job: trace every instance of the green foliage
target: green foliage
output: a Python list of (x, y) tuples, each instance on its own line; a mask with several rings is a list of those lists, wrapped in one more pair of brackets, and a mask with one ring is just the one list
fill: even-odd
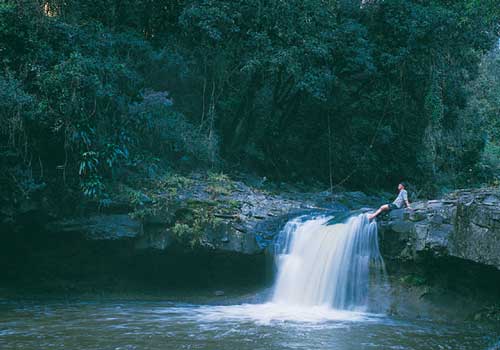
[(180, 161), (192, 165), (217, 163), (217, 137), (210, 138), (174, 108), (167, 92), (154, 90), (155, 74), (154, 68), (163, 65), (165, 58), (162, 50), (155, 50), (150, 43), (132, 30), (113, 32), (93, 16), (98, 14), (91, 11), (92, 6), (99, 7), (104, 4), (49, 1), (47, 7), (39, 7), (37, 2), (27, 0), (22, 2), (11, 2), (0, 4), (0, 123), (0, 155), (3, 161), (9, 159), (13, 167), (2, 168), (2, 181), (9, 181), (16, 167), (22, 167), (21, 173), (36, 177), (33, 181), (48, 181), (56, 191), (63, 193), (73, 188), (78, 189), (83, 196), (94, 199), (107, 199), (106, 184), (123, 175), (126, 168), (154, 168), (158, 156), (173, 163)]
[(93, 198), (101, 198), (104, 191), (104, 185), (102, 179), (99, 175), (93, 174), (81, 181), (81, 188), (83, 193), (86, 197)]
[[(439, 186), (459, 186), (488, 180), (498, 167), (498, 63), (480, 61), (493, 44), (500, 14), (495, 1), (431, 1), (403, 0), (356, 2), (314, 0), (184, 0), (96, 1), (52, 0), (42, 3), (34, 0), (6, 1), (0, 4), (0, 156), (3, 164), (1, 178), (10, 189), (25, 181), (44, 183), (61, 194), (78, 193), (94, 200), (106, 200), (114, 182), (125, 181), (130, 172), (142, 173), (149, 179), (159, 178), (160, 164), (187, 171), (198, 167), (211, 170), (234, 164), (266, 175), (271, 179), (293, 181), (311, 179), (358, 188), (389, 187), (404, 178), (432, 192)], [(212, 175), (209, 191), (214, 197), (232, 192), (228, 179)], [(164, 184), (171, 194), (179, 190), (179, 184), (168, 184)]]
[(491, 178), (491, 185), (498, 187), (500, 187), (500, 145), (497, 143), (492, 141), (488, 141), (485, 146), (482, 159), (481, 165), (486, 168), (484, 170), (493, 174)]
[(212, 171), (208, 172), (208, 181), (214, 183), (224, 183), (229, 184), (231, 181), (230, 177), (228, 175), (221, 172), (220, 173), (216, 172), (210, 172)]
[(191, 248), (200, 247), (206, 247), (209, 245), (205, 240), (205, 234), (207, 230), (215, 230), (219, 220), (213, 216), (212, 209), (213, 209), (210, 203), (200, 202), (191, 202), (187, 208), (185, 208), (177, 218), (177, 221), (171, 229), (176, 240), (184, 246), (190, 246)]
[(198, 232), (192, 227), (186, 224), (178, 223), (176, 223), (172, 229), (172, 232), (176, 238), (178, 240), (182, 242), (190, 242), (192, 241), (194, 246), (196, 240), (196, 235), (197, 237), (199, 232)]
[(473, 161), (468, 162), (469, 176), (462, 181), (470, 183), (473, 182), (480, 182), (492, 185), (498, 186), (500, 182), (500, 89), (500, 49), (498, 46), (484, 57), (479, 68), (479, 76), (468, 87), (468, 91), (470, 95), (468, 106), (461, 115), (463, 122), (462, 126), (463, 132), (467, 137), (463, 140), (462, 146), (465, 153), (473, 156)]
[(180, 190), (182, 190), (188, 187), (194, 183), (190, 178), (177, 174), (169, 174), (164, 176), (163, 176), (156, 180), (156, 187), (160, 193), (166, 194), (170, 196), (176, 196)]
[(26, 93), (22, 88), (20, 81), (10, 76), (0, 76), (0, 134), (1, 138), (0, 145), (4, 147), (9, 147), (10, 152), (22, 152), (20, 148), (25, 139), (26, 127), (26, 121), (32, 116), (33, 104), (33, 97)]
[(143, 137), (137, 139), (142, 141), (138, 146), (155, 154), (162, 155), (171, 155), (171, 161), (181, 160), (191, 163), (196, 162), (207, 163), (213, 163), (217, 161), (217, 138), (209, 138), (203, 133), (201, 129), (189, 122), (186, 117), (172, 108), (172, 101), (166, 92), (159, 92), (147, 90), (142, 93), (142, 101), (138, 103), (134, 103), (130, 109), (130, 118), (127, 122), (131, 129), (136, 131), (136, 133)]
[(213, 197), (217, 197), (222, 195), (225, 196), (230, 195), (233, 189), (233, 184), (230, 178), (226, 174), (220, 173), (208, 172), (208, 181), (209, 185), (206, 190)]
[[(450, 2), (440, 1), (372, 1), (359, 8), (334, 2), (314, 1), (193, 1), (180, 15), (180, 24), (185, 32), (180, 51), (192, 60), (180, 64), (188, 71), (189, 87), (198, 86), (200, 106), (181, 106), (186, 113), (202, 115), (201, 123), (214, 118), (218, 121), (222, 154), (226, 159), (242, 162), (276, 178), (299, 179), (310, 176), (324, 180), (329, 176), (329, 163), (333, 164), (332, 181), (358, 187), (386, 186), (405, 178), (421, 185), (436, 183), (439, 178), (458, 184), (452, 177), (458, 171), (463, 172), (465, 163), (478, 162), (477, 152), (460, 152), (453, 139), (464, 139), (460, 115), (466, 104), (467, 97), (464, 83), (475, 76), (481, 54), (491, 47), (496, 15), (492, 15), (492, 3), (471, 4), (467, 1)], [(187, 93), (181, 85), (172, 91), (182, 96)]]

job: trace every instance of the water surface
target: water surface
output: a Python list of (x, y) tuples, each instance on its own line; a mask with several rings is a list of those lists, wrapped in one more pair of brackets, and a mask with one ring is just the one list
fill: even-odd
[(385, 317), (380, 315), (345, 311), (338, 312), (326, 307), (296, 308), (269, 303), (264, 304), (214, 305), (156, 301), (107, 301), (0, 301), (0, 348), (25, 350), (42, 349), (102, 350), (139, 349), (143, 350), (186, 349), (254, 350), (259, 349), (324, 349), (347, 350), (374, 349), (420, 350), (439, 349), (466, 350), (497, 349), (494, 345), (500, 340), (500, 329), (495, 325), (482, 325), (471, 323), (444, 323), (427, 320), (408, 320)]

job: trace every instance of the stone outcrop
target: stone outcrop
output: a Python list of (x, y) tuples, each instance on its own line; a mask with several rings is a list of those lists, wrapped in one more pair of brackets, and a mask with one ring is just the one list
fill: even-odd
[[(133, 210), (125, 205), (125, 201), (115, 199), (111, 206), (101, 212), (68, 219), (57, 220), (45, 226), (51, 232), (82, 233), (89, 240), (115, 240), (126, 239), (133, 240), (137, 249), (155, 249), (164, 250), (176, 243), (178, 239), (175, 232), (176, 224), (197, 225), (197, 237), (203, 246), (216, 251), (249, 254), (262, 253), (272, 242), (282, 226), (292, 217), (303, 213), (341, 211), (347, 212), (352, 209), (358, 209), (363, 206), (376, 206), (381, 202), (380, 198), (367, 195), (361, 192), (343, 192), (332, 195), (329, 191), (319, 192), (300, 192), (295, 189), (285, 188), (279, 190), (279, 194), (250, 186), (241, 181), (231, 181), (231, 183), (211, 183), (192, 180), (191, 185), (176, 190), (174, 195), (167, 193), (159, 193), (147, 201), (141, 200), (140, 211), (146, 213), (140, 217), (135, 216)], [(201, 219), (200, 225), (195, 223)]]
[(500, 189), (480, 189), (478, 190), (465, 190), (457, 191), (439, 200), (432, 200), (413, 203), (411, 209), (394, 210), (379, 220), (379, 224), (382, 250), (385, 256), (401, 259), (413, 259), (423, 252), (429, 253), (435, 256), (449, 256), (463, 259), (495, 267), (500, 270)]
[(70, 233), (84, 233), (89, 239), (96, 240), (115, 240), (127, 238), (134, 238), (140, 236), (142, 232), (142, 228), (141, 223), (137, 220), (132, 219), (128, 214), (112, 214), (106, 215), (100, 214), (82, 218), (76, 218), (58, 221), (47, 225), (47, 228), (51, 231)]
[[(134, 208), (127, 199), (115, 198), (107, 209), (87, 213), (79, 217), (56, 219), (47, 224), (46, 228), (51, 232), (79, 233), (89, 240), (131, 240), (136, 249), (151, 249), (164, 250), (182, 241), (184, 232), (194, 235), (200, 245), (215, 251), (248, 254), (260, 254), (271, 244), (281, 227), (293, 216), (309, 213), (323, 213), (344, 212), (365, 207), (376, 207), (385, 200), (358, 192), (303, 192), (285, 185), (274, 190), (245, 182), (226, 179), (216, 180), (191, 178), (182, 180), (188, 185), (178, 186), (173, 192), (170, 188), (140, 194), (135, 199)], [(384, 257), (408, 260), (417, 258), (422, 253), (429, 253), (435, 256), (450, 256), (491, 266), (500, 269), (500, 189), (477, 189), (456, 191), (441, 199), (415, 202), (412, 209), (395, 210), (379, 219), (381, 246)]]

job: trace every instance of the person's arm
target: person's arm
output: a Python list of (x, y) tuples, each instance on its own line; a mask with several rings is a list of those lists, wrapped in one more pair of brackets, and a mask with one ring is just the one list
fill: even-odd
[(406, 191), (405, 190), (404, 196), (404, 200), (406, 204), (407, 208), (411, 209), (411, 207), (410, 203), (408, 199), (408, 195)]

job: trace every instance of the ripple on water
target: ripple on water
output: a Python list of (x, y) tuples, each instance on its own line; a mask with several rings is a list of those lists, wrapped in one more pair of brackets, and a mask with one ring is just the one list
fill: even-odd
[(247, 304), (235, 305), (213, 306), (201, 306), (191, 309), (192, 317), (201, 322), (232, 322), (236, 321), (243, 322), (253, 321), (262, 324), (280, 323), (281, 322), (307, 324), (322, 324), (328, 321), (337, 321), (336, 326), (341, 327), (351, 322), (369, 322), (378, 320), (382, 317), (381, 315), (349, 311), (335, 310), (327, 307), (313, 306), (308, 307), (284, 305), (273, 303), (267, 303), (265, 304)]

